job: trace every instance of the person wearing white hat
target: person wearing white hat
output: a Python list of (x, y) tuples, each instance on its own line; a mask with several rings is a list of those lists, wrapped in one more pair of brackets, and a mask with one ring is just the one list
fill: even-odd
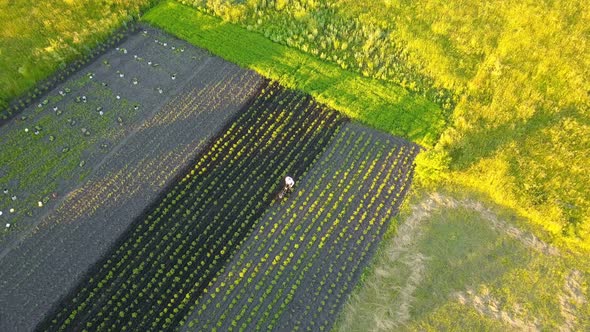
[(293, 187), (295, 182), (294, 181), (290, 176), (287, 176), (285, 179), (285, 188), (288, 188), (289, 190)]
[(281, 192), (280, 192), (278, 196), (280, 200), (281, 199), (289, 192), (292, 191), (293, 185), (294, 187), (295, 182), (292, 177), (288, 176), (285, 179), (285, 185)]

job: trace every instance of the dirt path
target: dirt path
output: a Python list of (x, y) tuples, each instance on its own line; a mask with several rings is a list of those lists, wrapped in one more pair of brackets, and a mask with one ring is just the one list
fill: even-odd
[(560, 331), (575, 331), (577, 324), (577, 316), (579, 307), (587, 302), (586, 296), (584, 294), (583, 284), (584, 280), (581, 271), (573, 270), (566, 278), (562, 292), (559, 296), (561, 314), (565, 321), (563, 325), (561, 326)]
[[(517, 307), (510, 311), (503, 311), (500, 302), (492, 296), (485, 287), (483, 291), (477, 292), (472, 289), (468, 289), (463, 292), (457, 292), (453, 295), (461, 304), (473, 307), (477, 311), (483, 315), (502, 322), (516, 329), (526, 331), (541, 331), (543, 328), (538, 319), (525, 316)], [(562, 324), (559, 328), (560, 331), (575, 331), (579, 330), (578, 321), (579, 308), (587, 302), (583, 286), (583, 277), (581, 272), (576, 270), (572, 270), (565, 279), (564, 286), (558, 296), (560, 305), (560, 311), (561, 315), (564, 320)]]

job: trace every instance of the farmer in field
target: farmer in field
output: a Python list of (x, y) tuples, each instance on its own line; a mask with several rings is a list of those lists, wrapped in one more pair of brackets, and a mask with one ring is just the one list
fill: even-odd
[(292, 191), (292, 189), (294, 185), (294, 180), (289, 176), (288, 175), (285, 179), (285, 185), (281, 192), (279, 194), (279, 199), (282, 199), (288, 192)]

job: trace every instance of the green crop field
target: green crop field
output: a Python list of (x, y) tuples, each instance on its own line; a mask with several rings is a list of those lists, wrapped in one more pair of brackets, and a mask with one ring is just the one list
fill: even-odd
[[(530, 46), (547, 53), (561, 45), (572, 57), (562, 55), (552, 58), (560, 64), (559, 68), (575, 73), (576, 68), (589, 68), (583, 45), (565, 43), (570, 39), (552, 40), (556, 45), (540, 48), (534, 44), (539, 43), (540, 33), (532, 29), (530, 20), (523, 19), (530, 37), (519, 41), (522, 45), (510, 45), (510, 32), (505, 33), (506, 42), (499, 44), (492, 31), (480, 28), (474, 30), (476, 37), (461, 39), (463, 31), (451, 28), (459, 24), (475, 24), (478, 6), (471, 12), (458, 7), (444, 9), (446, 13), (456, 11), (457, 15), (468, 15), (461, 21), (454, 20), (451, 15), (440, 17), (436, 7), (387, 3), (364, 5), (356, 3), (321, 1), (313, 3), (245, 3), (239, 4), (204, 2), (193, 3), (197, 9), (258, 32), (277, 44), (276, 48), (288, 46), (340, 66), (343, 77), (348, 70), (359, 71), (363, 75), (397, 83), (452, 112), (448, 127), (439, 135), (434, 148), (419, 157), (417, 175), (423, 192), (443, 187), (452, 192), (466, 192), (478, 199), (493, 202), (523, 216), (528, 221), (524, 225), (567, 251), (584, 252), (589, 248), (587, 212), (589, 198), (587, 177), (583, 176), (590, 145), (582, 133), (588, 125), (588, 94), (578, 75), (549, 89), (548, 84), (558, 84), (556, 80), (546, 81), (547, 74), (525, 82), (520, 72), (535, 69), (550, 60), (521, 51)], [(197, 13), (189, 14), (170, 1), (155, 9), (148, 20), (236, 62), (262, 72), (274, 71), (277, 64), (260, 65), (248, 57), (257, 50), (266, 50), (272, 46), (258, 36), (235, 29), (231, 24), (216, 26), (228, 34), (250, 36), (249, 43), (257, 42), (257, 47), (227, 49), (209, 45), (225, 38), (218, 30), (210, 42), (213, 23), (207, 16)], [(585, 12), (573, 13), (577, 7), (573, 5), (564, 9), (535, 8), (539, 11), (560, 11), (571, 17), (570, 28), (581, 33), (587, 29), (579, 25)], [(501, 7), (483, 20), (498, 27), (516, 14)], [(489, 58), (494, 58), (496, 68), (502, 67), (504, 75), (486, 74)], [(420, 14), (420, 24), (399, 19), (405, 15), (410, 18), (413, 10)], [(386, 122), (366, 121), (370, 125), (391, 132)], [(285, 80), (299, 81), (299, 72), (279, 76)], [(526, 106), (519, 104), (527, 93), (537, 99), (526, 99)], [(371, 299), (355, 306), (371, 308)], [(365, 15), (376, 8), (382, 8), (377, 15)], [(563, 29), (557, 25), (548, 27), (562, 34)], [(327, 28), (328, 34), (317, 33), (318, 27)], [(383, 53), (400, 55), (385, 60)], [(518, 112), (529, 106), (528, 115)], [(528, 68), (510, 64), (527, 63)], [(542, 91), (563, 91), (551, 95)], [(294, 56), (285, 56), (283, 61), (290, 61)], [(569, 105), (561, 97), (572, 98)], [(322, 90), (315, 89), (314, 93), (322, 96)], [(345, 98), (336, 98), (335, 106)], [(579, 151), (575, 156), (567, 151)], [(509, 53), (503, 48), (516, 50)], [(382, 269), (377, 261), (376, 270)]]
[(19, 2), (0, 0), (0, 286), (0, 330), (52, 331), (250, 331), (545, 330), (582, 331), (590, 329), (590, 138), (590, 9), (583, 1), (555, 2), (522, 1), (486, 2), (307, 0), (161, 0)]

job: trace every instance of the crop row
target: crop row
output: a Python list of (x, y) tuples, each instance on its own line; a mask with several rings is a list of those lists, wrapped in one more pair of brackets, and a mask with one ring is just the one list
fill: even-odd
[(296, 178), (302, 176), (311, 163), (324, 149), (342, 119), (335, 112), (323, 110), (309, 98), (292, 91), (282, 89), (276, 85), (271, 85), (216, 139), (176, 185), (168, 190), (159, 203), (153, 206), (143, 218), (138, 219), (110, 253), (100, 262), (79, 286), (39, 328), (43, 330), (98, 329), (121, 330), (160, 330), (175, 327), (189, 312), (191, 306), (252, 228), (253, 224), (270, 205), (283, 177), (288, 174)]
[[(58, 102), (66, 98), (58, 95), (50, 97), (46, 107), (53, 107), (56, 111), (48, 115), (44, 115), (29, 125), (24, 122), (10, 128), (0, 139), (4, 145), (12, 148), (0, 151), (0, 160), (3, 160), (7, 176), (0, 181), (0, 185), (8, 193), (0, 196), (0, 211), (4, 207), (12, 207), (16, 209), (15, 215), (23, 215), (26, 210), (32, 217), (31, 206), (37, 206), (37, 200), (47, 205), (51, 193), (57, 189), (59, 179), (72, 178), (74, 174), (80, 177), (88, 171), (88, 167), (83, 167), (81, 156), (104, 135), (109, 134), (113, 135), (123, 130), (117, 123), (117, 117), (129, 118), (134, 116), (134, 111), (126, 100), (114, 101), (114, 97), (108, 95), (109, 90), (85, 77), (75, 83), (84, 84), (79, 90), (88, 95), (88, 103), (70, 103), (66, 110), (57, 107)], [(95, 112), (89, 111), (109, 102), (116, 111), (100, 116)], [(16, 182), (19, 186), (11, 186), (11, 182)]]
[(268, 211), (249, 238), (224, 269), (211, 281), (204, 294), (194, 305), (194, 312), (188, 324), (191, 329), (228, 331), (235, 330), (287, 330), (300, 329), (323, 330), (329, 328), (345, 298), (358, 279), (360, 270), (370, 257), (373, 248), (391, 218), (396, 212), (408, 188), (417, 147), (391, 140), (382, 141), (382, 137), (352, 126), (343, 129), (335, 138), (331, 146), (294, 193), (295, 197), (288, 203), (283, 203)]

